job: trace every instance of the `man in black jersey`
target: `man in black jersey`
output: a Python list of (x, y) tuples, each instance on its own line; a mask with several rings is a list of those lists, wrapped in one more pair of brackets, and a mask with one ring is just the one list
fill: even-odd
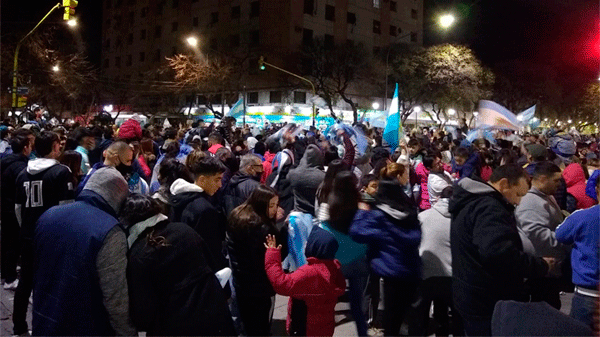
[(38, 158), (28, 162), (27, 168), (18, 175), (16, 182), (15, 205), (16, 216), (21, 226), (20, 236), (21, 248), (21, 272), (19, 284), (15, 293), (13, 319), (15, 335), (20, 335), (29, 331), (26, 320), (26, 315), (33, 284), (33, 237), (36, 223), (38, 219), (45, 211), (54, 206), (72, 201), (74, 197), (74, 189), (71, 170), (66, 166), (61, 164), (57, 160), (61, 154), (60, 138), (56, 133), (49, 131), (44, 131), (36, 138), (35, 147)]

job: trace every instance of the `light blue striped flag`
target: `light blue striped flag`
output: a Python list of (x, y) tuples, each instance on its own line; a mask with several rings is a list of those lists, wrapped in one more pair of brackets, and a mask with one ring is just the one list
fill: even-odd
[(241, 116), (244, 112), (244, 105), (243, 98), (239, 98), (239, 99), (230, 110), (226, 113), (225, 117), (232, 117), (237, 118)]

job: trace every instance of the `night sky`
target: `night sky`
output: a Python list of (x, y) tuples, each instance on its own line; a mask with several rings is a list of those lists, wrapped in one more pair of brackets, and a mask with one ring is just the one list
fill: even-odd
[[(551, 66), (558, 75), (558, 81), (567, 86), (596, 80), (600, 72), (600, 64), (599, 5), (597, 0), (425, 0), (425, 44), (449, 42), (466, 44), (474, 50), (484, 64), (493, 68), (496, 64), (512, 60), (528, 61)], [(21, 2), (3, 1), (2, 8), (2, 34), (3, 38), (17, 30), (27, 32), (58, 0), (32, 0), (25, 5)], [(80, 0), (77, 12), (80, 22), (80, 27), (78, 33), (87, 44), (88, 55), (91, 61), (98, 65), (100, 61), (100, 49), (102, 0)], [(458, 16), (458, 22), (450, 31), (442, 33), (430, 23), (436, 14), (450, 10)], [(56, 12), (49, 20), (50, 24), (60, 23), (62, 14)]]

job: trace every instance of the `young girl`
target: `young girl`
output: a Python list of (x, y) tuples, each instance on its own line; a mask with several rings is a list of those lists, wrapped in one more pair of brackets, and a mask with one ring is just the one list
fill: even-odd
[(344, 277), (340, 270), (341, 264), (334, 258), (338, 248), (338, 244), (332, 234), (319, 227), (314, 227), (309, 235), (305, 252), (308, 263), (290, 274), (285, 274), (281, 266), (281, 257), (280, 250), (281, 246), (277, 246), (275, 236), (267, 235), (265, 246), (267, 250), (265, 258), (265, 268), (270, 281), (275, 291), (279, 294), (290, 297), (288, 308), (287, 331), (290, 336), (332, 336), (335, 328), (335, 307), (338, 297), (344, 294), (346, 285)]

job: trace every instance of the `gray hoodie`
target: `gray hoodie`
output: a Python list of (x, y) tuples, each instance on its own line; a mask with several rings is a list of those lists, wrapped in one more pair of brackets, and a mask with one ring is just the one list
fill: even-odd
[(432, 277), (452, 277), (452, 258), (450, 242), (450, 232), (451, 216), (448, 210), (449, 199), (445, 198), (440, 198), (430, 209), (420, 213), (418, 217), (421, 224), (422, 236), (419, 252), (422, 262), (423, 280)]
[(307, 148), (297, 168), (290, 170), (287, 177), (291, 185), (294, 197), (294, 210), (315, 216), (315, 199), (317, 190), (325, 177), (325, 173), (323, 169), (323, 165), (324, 159), (320, 149), (315, 145), (311, 144)]

